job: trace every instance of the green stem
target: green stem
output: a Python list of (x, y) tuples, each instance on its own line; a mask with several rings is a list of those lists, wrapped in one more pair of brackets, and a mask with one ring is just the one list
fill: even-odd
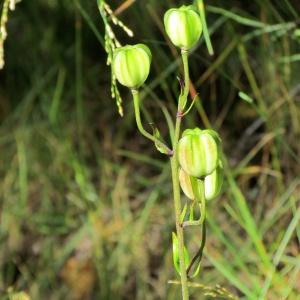
[(201, 202), (200, 200), (201, 208), (201, 216), (200, 218), (201, 224), (205, 221), (206, 215), (206, 207), (205, 190), (205, 184), (203, 179), (200, 179), (201, 189)]
[(182, 112), (186, 104), (189, 91), (189, 76), (188, 55), (187, 51), (182, 50), (182, 58), (184, 69), (185, 79), (185, 85), (183, 94), (179, 98), (178, 105), (178, 109), (174, 135), (173, 140), (173, 155), (170, 160), (171, 160), (172, 179), (173, 187), (173, 192), (175, 213), (176, 223), (176, 228), (178, 240), (178, 246), (180, 269), (181, 282), (182, 292), (182, 300), (188, 300), (189, 296), (187, 276), (186, 268), (184, 258), (184, 239), (183, 228), (181, 224), (181, 209), (182, 211), (181, 201), (179, 179), (179, 165), (177, 151), (178, 143), (180, 135), (180, 130), (182, 118)]
[(153, 142), (158, 146), (163, 149), (165, 154), (170, 155), (172, 155), (173, 151), (161, 141), (157, 138), (146, 131), (143, 127), (141, 119), (140, 110), (140, 102), (139, 91), (134, 89), (131, 90), (133, 96), (134, 104), (135, 116), (137, 127), (141, 134)]
[(180, 195), (179, 176), (178, 171), (179, 167), (177, 155), (177, 147), (179, 138), (181, 121), (181, 117), (178, 117), (176, 122), (174, 138), (173, 149), (173, 154), (174, 154), (171, 158), (171, 167), (172, 173), (173, 191), (174, 203), (176, 224), (176, 228), (178, 240), (178, 251), (179, 257), (180, 271), (182, 290), (182, 296), (183, 300), (188, 300), (189, 296), (187, 282), (187, 276), (185, 263), (184, 258), (184, 243), (183, 228), (181, 225), (181, 208), (182, 210), (181, 203)]
[(202, 236), (201, 243), (200, 247), (198, 251), (193, 258), (190, 264), (187, 269), (187, 274), (189, 274), (194, 264), (199, 260), (199, 263), (197, 264), (201, 264), (201, 262), (206, 241), (206, 220), (204, 220), (204, 222), (202, 224)]
[(178, 109), (180, 114), (182, 114), (187, 102), (187, 100), (189, 93), (190, 80), (189, 75), (188, 55), (188, 51), (186, 50), (181, 50), (181, 54), (184, 68), (184, 89), (183, 93), (180, 97), (179, 100)]
[[(201, 192), (200, 199), (196, 199), (200, 207), (200, 210), (201, 214), (199, 220), (191, 220), (183, 222), (182, 225), (184, 228), (190, 226), (198, 226), (202, 225), (205, 220), (206, 216), (206, 207), (205, 190), (204, 179), (199, 179), (200, 188)], [(193, 187), (193, 191), (196, 196), (197, 192), (194, 189)]]
[(206, 240), (206, 206), (205, 191), (205, 187), (204, 180), (200, 178), (201, 190), (201, 197), (200, 201), (201, 207), (201, 216), (199, 220), (199, 221), (194, 222), (194, 223), (198, 222), (198, 224), (194, 224), (190, 223), (191, 224), (185, 224), (189, 222), (185, 222), (184, 226), (198, 225), (202, 225), (202, 238), (200, 247), (198, 251), (192, 260), (190, 264), (187, 269), (187, 275), (190, 272), (194, 264), (199, 260), (198, 264), (200, 264), (202, 259), (203, 251), (205, 246)]

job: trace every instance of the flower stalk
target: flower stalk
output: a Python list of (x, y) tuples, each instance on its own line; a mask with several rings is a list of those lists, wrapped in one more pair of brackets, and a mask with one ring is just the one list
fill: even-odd
[(181, 222), (181, 214), (182, 210), (180, 190), (179, 177), (179, 166), (178, 155), (177, 151), (181, 128), (181, 124), (182, 118), (181, 114), (184, 109), (188, 97), (189, 91), (189, 81), (190, 83), (189, 74), (188, 55), (188, 51), (182, 49), (182, 59), (184, 70), (184, 89), (183, 94), (179, 96), (177, 117), (176, 119), (175, 130), (173, 138), (173, 155), (170, 160), (171, 164), (174, 203), (175, 215), (176, 228), (178, 240), (178, 249), (180, 268), (180, 272), (182, 292), (182, 300), (188, 300), (189, 298), (188, 284), (186, 268), (184, 257), (184, 239), (183, 228)]
[[(174, 45), (180, 48), (184, 74), (184, 79), (178, 100), (175, 128), (170, 129), (172, 147), (170, 148), (164, 143), (157, 128), (153, 127), (153, 134), (144, 129), (141, 118), (139, 90), (149, 76), (152, 57), (150, 49), (145, 44), (128, 45), (114, 50), (112, 64), (115, 78), (123, 85), (129, 88), (132, 94), (137, 128), (142, 135), (153, 142), (158, 151), (170, 157), (176, 230), (172, 235), (173, 249), (173, 260), (174, 266), (180, 277), (182, 300), (189, 300), (189, 279), (199, 275), (202, 257), (206, 239), (206, 227), (205, 223), (206, 213), (206, 201), (213, 199), (219, 194), (222, 183), (222, 166), (219, 161), (220, 145), (221, 141), (217, 133), (210, 129), (202, 130), (198, 128), (185, 130), (181, 136), (181, 126), (183, 117), (188, 113), (193, 106), (193, 102), (186, 108), (188, 100), (190, 83), (189, 66), (188, 58), (190, 49), (196, 45), (202, 33), (202, 26), (200, 17), (192, 6), (183, 6), (168, 10), (165, 14), (164, 20), (166, 32)], [(202, 226), (202, 235), (200, 248), (191, 261), (184, 239), (184, 229), (190, 226)], [(192, 202), (182, 205), (181, 196), (181, 189)], [(194, 219), (194, 205), (200, 209), (200, 219)], [(189, 218), (185, 217), (189, 207)]]
[(165, 144), (163, 142), (153, 135), (147, 132), (144, 128), (141, 120), (140, 109), (140, 99), (139, 92), (136, 88), (131, 90), (132, 93), (134, 105), (134, 109), (136, 122), (138, 129), (143, 136), (150, 140), (161, 149), (161, 152), (170, 156), (174, 155), (173, 154), (173, 151)]

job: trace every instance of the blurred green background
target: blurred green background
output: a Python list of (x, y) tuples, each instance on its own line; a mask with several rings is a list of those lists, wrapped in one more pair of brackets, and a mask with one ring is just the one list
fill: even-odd
[[(180, 299), (180, 287), (168, 284), (168, 280), (177, 278), (172, 265), (171, 232), (175, 229), (169, 164), (165, 157), (157, 154), (152, 144), (139, 135), (136, 129), (130, 93), (121, 87), (125, 117), (120, 116), (111, 92), (110, 67), (106, 65), (107, 54), (104, 50), (104, 26), (95, 1), (71, 0), (23, 0), (9, 13), (7, 27), (8, 36), (5, 45), (5, 68), (0, 71), (0, 299)], [(198, 92), (201, 100), (184, 120), (184, 127), (212, 127), (220, 132), (229, 164), (222, 195), (208, 205), (208, 238), (201, 273), (194, 281), (199, 284), (191, 288), (192, 299), (223, 299), (212, 294), (219, 284), (240, 299), (300, 300), (300, 226), (300, 76), (300, 4), (298, 0), (269, 1), (206, 0), (206, 17), (214, 51), (211, 57), (203, 39), (190, 57), (192, 92)], [(167, 139), (166, 109), (174, 119), (179, 86), (176, 76), (182, 76), (179, 52), (169, 43), (164, 33), (162, 19), (167, 9), (190, 1), (126, 0), (107, 2), (116, 13), (118, 18), (133, 30), (135, 37), (129, 38), (120, 27), (111, 24), (121, 44), (147, 43), (153, 52), (152, 72), (143, 91), (143, 118), (146, 129), (151, 130), (149, 123), (155, 123)], [(202, 234), (195, 229), (186, 234), (191, 252), (196, 252)]]

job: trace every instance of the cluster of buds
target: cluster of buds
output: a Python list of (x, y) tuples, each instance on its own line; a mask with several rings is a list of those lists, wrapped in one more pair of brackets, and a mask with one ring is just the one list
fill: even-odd
[[(145, 82), (149, 75), (152, 57), (150, 49), (145, 44), (137, 44), (117, 48), (114, 52), (112, 62), (114, 76), (119, 83), (131, 89), (133, 96), (136, 120), (138, 128), (143, 135), (153, 141), (159, 151), (172, 157), (171, 159), (173, 182), (180, 185), (185, 195), (193, 201), (190, 207), (189, 221), (185, 221), (187, 206), (186, 204), (182, 212), (180, 206), (175, 204), (180, 201), (180, 194), (175, 191), (174, 196), (177, 228), (195, 225), (202, 225), (202, 241), (205, 245), (205, 202), (216, 198), (220, 193), (223, 180), (223, 169), (220, 157), (221, 141), (217, 133), (212, 130), (189, 129), (184, 131), (180, 140), (178, 142), (178, 134), (173, 142), (173, 150), (169, 149), (162, 141), (158, 130), (152, 135), (145, 131), (142, 125), (140, 115), (138, 90)], [(189, 92), (189, 76), (187, 59), (189, 50), (197, 44), (202, 33), (202, 25), (200, 16), (193, 6), (182, 6), (178, 8), (172, 8), (165, 13), (164, 22), (166, 32), (172, 43), (181, 50), (185, 72), (185, 88), (180, 95), (178, 105), (178, 114), (185, 106)], [(177, 229), (178, 238), (173, 232), (173, 260), (176, 270), (182, 277), (182, 287), (184, 295), (184, 276), (185, 266), (189, 265), (187, 274), (196, 260), (192, 260), (190, 265), (188, 252), (183, 243), (183, 233)], [(193, 207), (196, 200), (199, 205), (201, 215), (199, 220), (194, 219)], [(201, 258), (192, 276), (196, 276), (200, 269)], [(184, 116), (189, 110), (179, 116)], [(179, 162), (180, 168), (177, 168)], [(178, 170), (179, 182), (177, 175)]]
[[(188, 129), (183, 132), (182, 137), (179, 141), (178, 146), (178, 158), (180, 166), (179, 179), (182, 190), (187, 197), (192, 200), (199, 200), (203, 192), (205, 196), (205, 200), (211, 200), (215, 198), (219, 195), (223, 181), (223, 167), (220, 158), (220, 139), (217, 133), (212, 130), (201, 130), (198, 128), (193, 129)], [(204, 181), (204, 191), (202, 191), (201, 179)]]
[[(136, 89), (143, 85), (149, 74), (151, 61), (151, 53), (149, 48), (145, 45), (141, 44), (129, 45), (117, 48), (114, 52), (113, 61), (113, 72), (118, 81), (123, 85), (132, 89)], [(192, 6), (183, 6), (181, 7), (168, 10), (165, 14), (164, 19), (165, 29), (167, 34), (174, 45), (180, 48), (184, 51), (191, 49), (198, 41), (202, 32), (202, 26), (199, 15)]]
[[(220, 192), (223, 180), (223, 169), (220, 157), (220, 140), (217, 133), (212, 130), (201, 130), (197, 128), (185, 130), (178, 144), (178, 156), (180, 167), (179, 177), (181, 187), (186, 196), (193, 200), (198, 199), (202, 194), (200, 180), (204, 180), (204, 192), (206, 200), (210, 200), (218, 196)], [(137, 90), (140, 86), (144, 84), (149, 74), (152, 57), (150, 49), (143, 44), (125, 46), (115, 49), (113, 57), (113, 71), (116, 78), (121, 84), (133, 90)], [(186, 6), (184, 5), (179, 8), (173, 8), (168, 10), (164, 16), (164, 23), (166, 32), (172, 43), (183, 51), (187, 51), (196, 45), (202, 33), (202, 24), (198, 13), (193, 6)]]

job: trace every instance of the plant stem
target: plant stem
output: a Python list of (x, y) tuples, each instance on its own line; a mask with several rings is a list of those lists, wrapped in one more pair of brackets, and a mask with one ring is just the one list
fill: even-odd
[(180, 192), (179, 179), (178, 170), (179, 172), (179, 165), (177, 151), (178, 143), (180, 135), (180, 130), (182, 118), (182, 112), (185, 106), (189, 92), (189, 74), (188, 59), (188, 55), (187, 51), (182, 51), (182, 57), (184, 69), (185, 79), (184, 77), (185, 82), (184, 91), (182, 95), (180, 95), (178, 103), (178, 109), (175, 128), (175, 131), (173, 139), (173, 155), (170, 160), (171, 160), (172, 179), (173, 185), (173, 192), (175, 213), (176, 223), (176, 227), (178, 242), (178, 246), (180, 269), (181, 282), (182, 292), (182, 300), (188, 300), (189, 296), (187, 276), (185, 263), (184, 258), (184, 238), (183, 229), (180, 218), (182, 209), (181, 204)]
[[(200, 209), (201, 215), (199, 220), (192, 220), (183, 222), (183, 227), (192, 226), (198, 226), (202, 225), (205, 220), (206, 214), (206, 204), (205, 193), (205, 189), (204, 180), (202, 179), (198, 179), (200, 187), (201, 192), (200, 199), (196, 199), (200, 207)], [(193, 186), (193, 192), (196, 196), (197, 192)]]
[(199, 249), (191, 261), (190, 264), (187, 269), (187, 274), (188, 276), (194, 264), (198, 261), (199, 261), (198, 264), (201, 264), (201, 262), (206, 241), (206, 221), (205, 218), (202, 224), (202, 235), (201, 244)]
[(186, 104), (189, 93), (190, 80), (189, 75), (188, 55), (188, 51), (186, 50), (181, 50), (181, 54), (184, 68), (184, 89), (183, 94), (179, 99), (178, 107), (179, 113), (181, 113), (182, 114)]
[(140, 110), (140, 103), (139, 105), (140, 100), (139, 95), (139, 91), (134, 89), (131, 90), (133, 96), (134, 104), (135, 116), (137, 127), (141, 134), (153, 142), (164, 151), (164, 153), (168, 155), (172, 155), (173, 151), (161, 141), (157, 138), (149, 133), (144, 129), (141, 121)]
[(174, 139), (173, 148), (173, 154), (174, 154), (171, 158), (171, 165), (172, 175), (173, 189), (174, 205), (175, 211), (176, 227), (178, 242), (178, 250), (180, 267), (180, 271), (182, 291), (182, 296), (183, 300), (188, 300), (189, 296), (187, 282), (187, 276), (185, 263), (184, 258), (184, 243), (183, 228), (181, 224), (180, 218), (181, 214), (181, 206), (180, 191), (179, 180), (178, 169), (179, 167), (177, 155), (177, 146), (179, 138), (181, 121), (181, 117), (178, 117), (176, 123)]
[(201, 216), (199, 221), (197, 225), (202, 225), (202, 235), (201, 244), (199, 249), (196, 254), (193, 258), (190, 264), (187, 269), (187, 275), (189, 275), (189, 273), (191, 270), (194, 264), (198, 261), (199, 266), (201, 263), (203, 252), (205, 246), (206, 240), (206, 206), (205, 191), (205, 187), (204, 180), (202, 179), (200, 179), (201, 189), (201, 199), (198, 200), (200, 200), (201, 208)]

